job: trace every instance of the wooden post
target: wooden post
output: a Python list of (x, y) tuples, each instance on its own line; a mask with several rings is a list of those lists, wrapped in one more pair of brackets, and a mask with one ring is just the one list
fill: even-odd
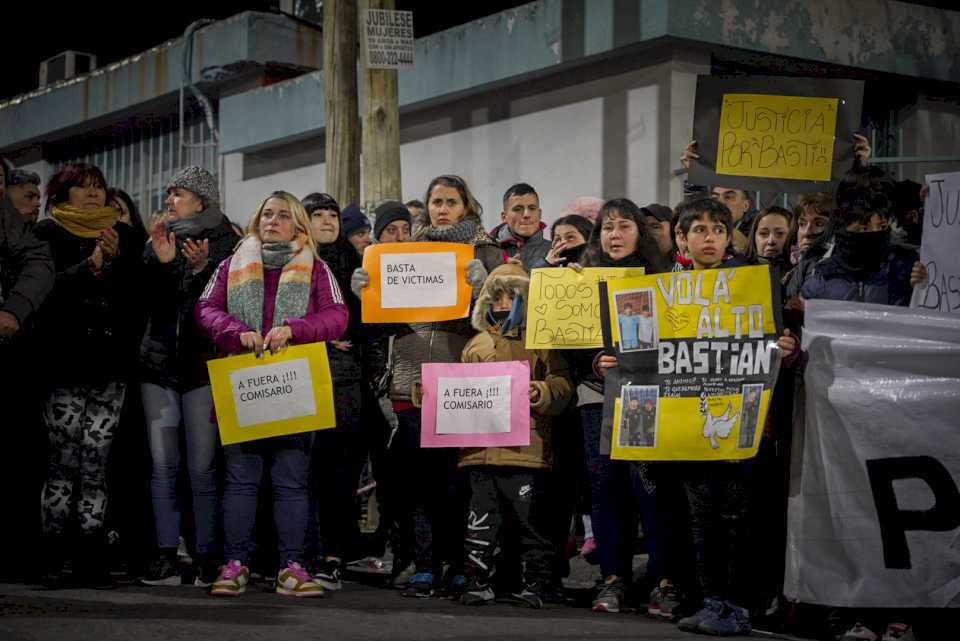
[[(376, 206), (386, 200), (402, 200), (397, 70), (368, 69), (366, 47), (361, 46), (362, 149), (363, 191), (366, 211), (371, 217)], [(395, 0), (360, 0), (359, 22), (362, 40), (366, 9), (395, 9)]]
[(357, 0), (325, 0), (323, 14), (323, 28), (325, 112), (326, 119), (325, 136), (326, 189), (343, 207), (352, 203), (359, 203), (360, 193), (358, 144), (359, 140), (358, 122), (357, 71), (357, 33), (358, 23)]

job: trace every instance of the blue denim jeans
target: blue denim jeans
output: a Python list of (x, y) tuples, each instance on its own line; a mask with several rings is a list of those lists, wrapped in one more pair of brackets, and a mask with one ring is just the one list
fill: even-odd
[(307, 484), (309, 465), (309, 455), (313, 434), (306, 434), (276, 437), (224, 447), (226, 463), (226, 482), (224, 495), (225, 560), (239, 560), (245, 565), (249, 563), (254, 547), (253, 534), (260, 486), (265, 466), (269, 467), (273, 490), (273, 514), (277, 531), (279, 564), (289, 561), (303, 563), (309, 505)]
[(192, 503), (196, 532), (196, 552), (202, 556), (217, 556), (217, 534), (219, 494), (217, 486), (216, 453), (219, 441), (217, 426), (210, 420), (213, 402), (209, 385), (181, 395), (175, 390), (144, 382), (141, 391), (152, 462), (151, 490), (158, 545), (162, 548), (177, 548), (180, 532), (180, 511), (177, 493), (177, 484), (181, 461), (180, 434), (183, 429), (186, 462), (192, 493)]

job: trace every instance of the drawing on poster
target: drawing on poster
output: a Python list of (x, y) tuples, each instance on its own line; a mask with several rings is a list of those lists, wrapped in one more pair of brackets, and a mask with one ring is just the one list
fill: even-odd
[(710, 407), (710, 399), (702, 392), (700, 396), (699, 410), (703, 419), (702, 434), (704, 438), (709, 440), (712, 449), (719, 449), (720, 445), (718, 439), (728, 439), (738, 419), (738, 413), (734, 410), (732, 402), (728, 402), (726, 409), (722, 414), (715, 415)]
[(616, 314), (621, 352), (648, 351), (657, 349), (659, 343), (656, 308), (656, 298), (652, 288), (647, 288), (620, 292), (615, 295)]
[(742, 394), (738, 448), (752, 448), (758, 426), (763, 388), (763, 384), (748, 384), (742, 386)]
[(626, 385), (621, 388), (621, 412), (619, 430), (619, 447), (655, 447), (656, 442), (659, 407), (659, 386), (638, 386)]

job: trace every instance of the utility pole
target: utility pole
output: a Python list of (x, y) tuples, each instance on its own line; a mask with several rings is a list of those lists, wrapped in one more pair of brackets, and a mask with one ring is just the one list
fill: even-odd
[(325, 135), (326, 189), (343, 206), (352, 203), (359, 203), (360, 193), (358, 146), (359, 139), (358, 122), (357, 73), (357, 35), (358, 23), (357, 0), (325, 0), (323, 7), (323, 66), (326, 122)]
[[(366, 210), (370, 215), (376, 206), (386, 200), (402, 200), (397, 70), (391, 69), (373, 69), (368, 67), (368, 50), (362, 45), (360, 70), (362, 91), (362, 145), (363, 191)], [(395, 0), (360, 0), (359, 22), (362, 35), (366, 16), (366, 9), (377, 9), (394, 10)]]

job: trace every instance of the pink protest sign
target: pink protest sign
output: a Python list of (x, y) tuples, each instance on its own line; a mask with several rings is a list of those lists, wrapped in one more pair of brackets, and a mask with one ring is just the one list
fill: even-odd
[(422, 410), (421, 447), (491, 447), (526, 446), (530, 444), (529, 364), (525, 361), (459, 364), (422, 364), (422, 383), (423, 389)]

